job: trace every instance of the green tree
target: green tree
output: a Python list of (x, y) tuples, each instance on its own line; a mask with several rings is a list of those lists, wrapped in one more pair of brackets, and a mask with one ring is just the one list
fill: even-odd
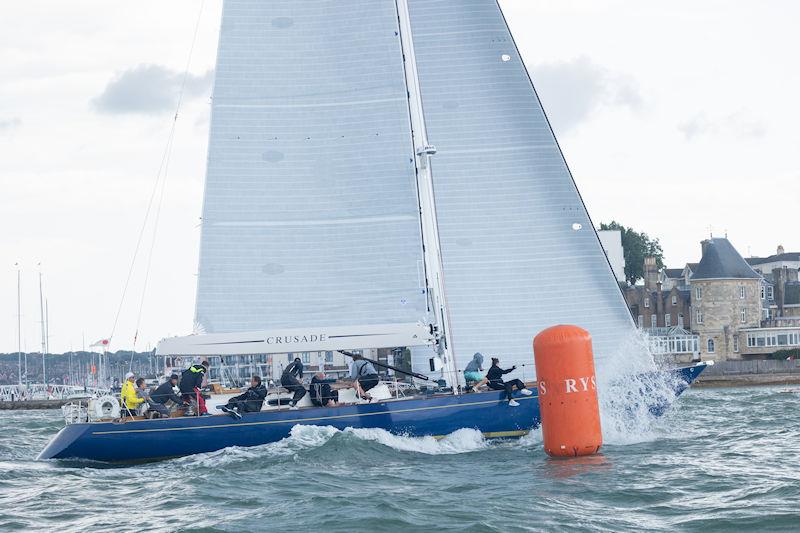
[(659, 269), (664, 266), (663, 259), (663, 251), (657, 238), (653, 239), (643, 232), (637, 232), (613, 220), (609, 223), (600, 223), (600, 230), (620, 230), (625, 264), (624, 272), (627, 282), (632, 285), (644, 277), (644, 258), (647, 256), (654, 256)]

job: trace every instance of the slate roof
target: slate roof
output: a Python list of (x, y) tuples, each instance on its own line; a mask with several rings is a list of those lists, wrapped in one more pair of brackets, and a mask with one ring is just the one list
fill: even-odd
[(700, 262), (694, 271), (692, 280), (713, 279), (756, 279), (761, 278), (741, 256), (727, 238), (712, 238), (704, 241), (705, 249)]
[(756, 265), (778, 261), (800, 261), (800, 252), (785, 252), (787, 253), (777, 254), (764, 258), (748, 258), (747, 262), (752, 265)]
[(674, 279), (683, 277), (682, 276), (683, 268), (665, 268), (663, 272), (667, 278)]

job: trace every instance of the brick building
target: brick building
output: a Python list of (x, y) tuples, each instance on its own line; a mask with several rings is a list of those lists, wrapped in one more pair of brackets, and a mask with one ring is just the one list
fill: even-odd
[(655, 257), (646, 257), (644, 265), (644, 284), (627, 287), (624, 291), (626, 302), (638, 327), (647, 329), (679, 327), (688, 330), (691, 326), (690, 295), (688, 288), (670, 282), (669, 288), (665, 288), (663, 278), (656, 265)]

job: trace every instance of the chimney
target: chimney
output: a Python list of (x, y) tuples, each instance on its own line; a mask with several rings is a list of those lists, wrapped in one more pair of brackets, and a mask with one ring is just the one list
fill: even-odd
[(777, 255), (784, 254), (784, 248), (782, 245), (778, 245), (777, 250)]
[(705, 240), (701, 241), (701, 260), (703, 255), (705, 255), (707, 249), (711, 242), (710, 238)]
[(644, 281), (645, 287), (648, 291), (652, 291), (656, 290), (656, 284), (658, 281), (658, 270), (655, 256), (646, 256), (644, 259)]

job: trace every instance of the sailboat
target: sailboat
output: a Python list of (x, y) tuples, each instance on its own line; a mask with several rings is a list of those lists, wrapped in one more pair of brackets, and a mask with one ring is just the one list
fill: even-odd
[[(371, 402), (357, 399), (335, 408), (303, 407), (290, 411), (278, 401), (238, 420), (223, 415), (144, 420), (132, 419), (100, 420), (67, 425), (42, 452), (39, 458), (84, 458), (105, 461), (148, 460), (272, 442), (285, 438), (296, 424), (381, 428), (398, 434), (442, 436), (462, 428), (475, 428), (488, 438), (522, 436), (540, 424), (537, 394), (517, 397), (520, 406), (511, 408), (499, 391), (463, 394), (463, 369), (475, 351), (499, 355), (506, 366), (532, 364), (531, 340), (540, 330), (558, 323), (575, 324), (591, 332), (598, 371), (624, 347), (624, 339), (635, 334), (635, 326), (497, 1), (493, 0), (226, 0), (223, 9), (212, 107), (194, 334), (162, 340), (157, 349), (160, 355), (196, 357), (399, 347), (411, 348), (413, 369), (429, 376), (439, 385), (405, 395), (384, 386)], [(680, 394), (704, 369), (703, 364), (673, 371), (674, 394)]]

